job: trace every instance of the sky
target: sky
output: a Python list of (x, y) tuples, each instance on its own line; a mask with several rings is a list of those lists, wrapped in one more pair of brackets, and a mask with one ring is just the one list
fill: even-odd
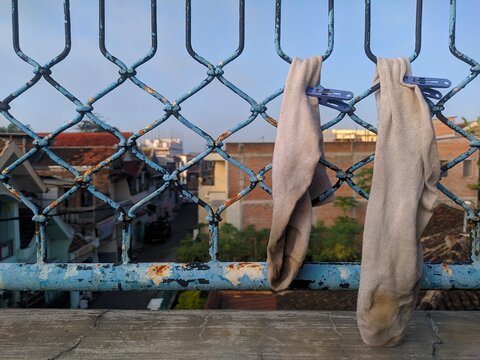
[[(276, 54), (274, 43), (274, 0), (246, 0), (246, 28), (245, 49), (238, 59), (226, 66), (224, 76), (259, 102), (283, 85), (290, 66)], [(189, 56), (185, 47), (185, 2), (180, 0), (159, 0), (157, 8), (158, 18), (158, 51), (154, 58), (138, 69), (138, 77), (172, 101), (199, 84), (206, 76), (206, 69)], [(52, 77), (84, 102), (118, 77), (118, 68), (102, 56), (98, 47), (98, 2), (94, 0), (71, 0), (72, 34), (72, 49), (68, 57), (52, 69)], [(376, 66), (366, 57), (363, 49), (364, 19), (364, 0), (335, 0), (335, 45), (332, 54), (322, 66), (321, 84), (325, 87), (348, 90), (358, 94), (370, 87)], [(238, 0), (192, 0), (192, 46), (201, 56), (216, 64), (233, 53), (238, 46)], [(447, 78), (455, 85), (469, 74), (469, 66), (453, 57), (448, 48), (449, 0), (424, 0), (422, 49), (418, 58), (412, 65), (414, 75)], [(150, 47), (150, 0), (106, 0), (106, 34), (107, 50), (128, 64), (142, 56)], [(327, 42), (327, 0), (282, 0), (282, 47), (289, 56), (302, 58), (324, 54)], [(23, 51), (41, 63), (47, 62), (63, 49), (63, 6), (61, 0), (20, 0), (20, 40)], [(389, 1), (374, 0), (372, 6), (372, 52), (381, 57), (410, 56), (414, 47), (415, 0)], [(217, 80), (181, 105), (183, 116), (214, 137), (250, 116), (250, 105)], [(163, 115), (161, 103), (128, 81), (93, 105), (95, 112), (110, 124), (124, 131), (136, 131)], [(11, 103), (13, 115), (39, 132), (50, 131), (75, 117), (75, 106), (43, 80)], [(10, 1), (0, 0), (0, 97), (4, 98), (32, 77), (32, 68), (13, 52)], [(480, 60), (480, 48), (475, 40), (480, 34), (480, 24), (477, 20), (479, 0), (460, 0), (457, 6), (457, 47), (472, 58)], [(444, 115), (476, 119), (480, 114), (480, 81), (478, 77), (448, 103)], [(205, 149), (205, 141), (172, 117), (155, 130), (155, 135), (165, 137), (175, 136), (183, 139), (186, 153)], [(259, 116), (254, 122), (229, 138), (230, 142), (249, 141), (274, 141), (275, 129)], [(357, 114), (370, 123), (377, 124), (375, 101), (372, 95), (357, 105)], [(268, 104), (268, 115), (278, 119), (281, 97)], [(336, 112), (322, 106), (321, 113), (323, 123), (335, 117)], [(352, 120), (343, 120), (337, 128), (359, 128)], [(7, 120), (1, 118), (0, 125), (7, 125)]]

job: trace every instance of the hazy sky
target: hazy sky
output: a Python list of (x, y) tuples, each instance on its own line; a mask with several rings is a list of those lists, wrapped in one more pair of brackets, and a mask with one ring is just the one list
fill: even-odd
[[(274, 0), (246, 0), (246, 38), (245, 49), (240, 58), (225, 67), (225, 77), (240, 87), (259, 102), (284, 84), (289, 65), (277, 56), (274, 46)], [(158, 23), (159, 47), (156, 56), (138, 69), (138, 77), (172, 101), (206, 78), (206, 69), (191, 58), (185, 50), (184, 0), (158, 0)], [(118, 68), (101, 55), (98, 46), (98, 2), (93, 0), (71, 0), (72, 30), (72, 51), (65, 60), (53, 68), (52, 76), (84, 102), (118, 77)], [(326, 87), (349, 90), (357, 94), (368, 88), (373, 78), (374, 64), (367, 59), (363, 50), (364, 0), (336, 0), (335, 5), (335, 45), (333, 53), (322, 68), (322, 84)], [(195, 51), (215, 64), (229, 55), (237, 48), (238, 2), (234, 0), (194, 0), (192, 9), (193, 44)], [(455, 85), (469, 73), (469, 66), (454, 58), (448, 50), (449, 0), (424, 0), (422, 53), (413, 64), (414, 75), (450, 78)], [(107, 49), (128, 64), (146, 53), (150, 44), (149, 0), (107, 0), (106, 20)], [(63, 9), (61, 0), (20, 0), (20, 33), (22, 50), (44, 64), (63, 49)], [(302, 58), (323, 53), (326, 47), (326, 0), (283, 0), (282, 46), (288, 55)], [(409, 56), (414, 46), (415, 0), (392, 1), (375, 0), (372, 7), (372, 48), (374, 53), (382, 57)], [(250, 105), (216, 80), (182, 105), (182, 115), (214, 137), (248, 117)], [(95, 110), (111, 124), (125, 131), (137, 130), (162, 115), (163, 105), (128, 81), (95, 104)], [(52, 130), (76, 115), (75, 106), (43, 80), (12, 103), (12, 114), (38, 131)], [(12, 45), (10, 1), (0, 0), (0, 97), (4, 97), (32, 77), (32, 68), (17, 57)], [(475, 59), (480, 59), (478, 40), (480, 32), (478, 0), (462, 0), (458, 2), (457, 45), (459, 49)], [(473, 119), (480, 115), (480, 82), (477, 78), (449, 102), (444, 113), (448, 116), (465, 116)], [(199, 151), (205, 146), (202, 139), (172, 117), (159, 127), (161, 136), (182, 136), (186, 151)], [(273, 141), (275, 130), (260, 117), (249, 126), (230, 138), (230, 141)], [(358, 105), (358, 115), (369, 122), (376, 123), (376, 111), (373, 96)], [(268, 114), (277, 118), (281, 99), (276, 99), (269, 107)], [(322, 123), (335, 116), (334, 112), (322, 107)], [(343, 120), (338, 127), (354, 127), (352, 120)], [(3, 117), (0, 124), (7, 124)]]

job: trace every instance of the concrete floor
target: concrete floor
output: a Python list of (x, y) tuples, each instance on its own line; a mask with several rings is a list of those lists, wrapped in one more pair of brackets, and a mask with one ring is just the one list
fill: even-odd
[[(165, 244), (150, 243), (146, 244), (136, 260), (139, 262), (171, 262), (175, 260), (176, 252), (180, 242), (184, 237), (190, 233), (192, 228), (197, 224), (197, 205), (190, 203), (185, 203), (172, 221), (172, 234), (169, 240)], [(162, 297), (161, 292), (155, 291), (127, 291), (123, 292), (106, 292), (97, 294), (96, 298), (90, 303), (90, 308), (95, 309), (146, 309), (151, 298)]]
[(121, 310), (8, 309), (0, 311), (0, 359), (210, 359), (276, 359), (374, 359), (480, 359), (480, 312), (434, 312), (420, 311), (416, 312), (404, 342), (395, 348), (372, 348), (363, 344), (358, 333), (354, 312), (270, 311), (165, 311), (161, 312)]

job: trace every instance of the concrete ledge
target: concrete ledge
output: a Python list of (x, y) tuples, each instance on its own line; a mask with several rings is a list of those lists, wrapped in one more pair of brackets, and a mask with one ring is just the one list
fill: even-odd
[(480, 312), (417, 312), (404, 344), (392, 349), (375, 349), (362, 344), (356, 325), (355, 314), (351, 312), (271, 311), (174, 311), (164, 312), (105, 310), (8, 309), (0, 311), (0, 359), (207, 359), (417, 359), (480, 359)]

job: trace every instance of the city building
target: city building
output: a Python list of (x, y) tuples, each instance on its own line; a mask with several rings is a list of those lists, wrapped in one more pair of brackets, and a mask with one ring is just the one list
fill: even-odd
[[(118, 220), (118, 212), (102, 200), (92, 194), (86, 187), (82, 187), (69, 198), (58, 204), (58, 210), (62, 219), (71, 226), (74, 230), (86, 243), (77, 250), (81, 253), (88, 247), (95, 246), (99, 262), (115, 262), (119, 260), (121, 241), (122, 224)], [(92, 175), (91, 183), (98, 191), (111, 198), (126, 210), (162, 185), (163, 181), (161, 174), (156, 172), (128, 151), (122, 156)], [(49, 145), (49, 149), (81, 174), (117, 152), (118, 139), (108, 132), (65, 132), (56, 136)], [(50, 200), (55, 199), (67, 192), (75, 185), (74, 176), (59, 164), (53, 160), (43, 151), (39, 151), (30, 160), (35, 171), (42, 177), (49, 188)], [(154, 199), (146, 206), (140, 209), (132, 222), (133, 234), (132, 249), (137, 250), (143, 246), (146, 225), (155, 220), (166, 211), (171, 211), (171, 203), (164, 198), (175, 198), (174, 190), (167, 189), (165, 193)], [(32, 147), (31, 139), (27, 139), (26, 148)], [(133, 133), (123, 133), (124, 137), (129, 138)], [(26, 143), (23, 139), (18, 143)]]
[(143, 144), (143, 149), (150, 149), (154, 151), (157, 157), (166, 157), (179, 156), (183, 154), (183, 141), (179, 138), (160, 138), (150, 139), (146, 138)]
[[(26, 205), (19, 201), (18, 195), (11, 192), (2, 184), (0, 184), (0, 262), (11, 262), (34, 263), (37, 255), (36, 226), (32, 219), (33, 213)], [(46, 241), (48, 249), (46, 262), (69, 262), (76, 251), (71, 248), (74, 241), (74, 230), (60, 218), (55, 210), (53, 210), (46, 225)], [(23, 162), (10, 173), (10, 178), (8, 182), (14, 189), (25, 196), (33, 204), (40, 208), (45, 203), (49, 203), (49, 189), (36, 172), (28, 160)], [(54, 302), (61, 296), (63, 292), (53, 291), (47, 292), (12, 291), (3, 293), (0, 297), (0, 306), (23, 307), (36, 306)], [(19, 159), (23, 154), (14, 141), (0, 139), (0, 168), (3, 169)]]
[[(216, 208), (228, 200), (233, 198), (242, 190), (250, 185), (249, 175), (216, 154), (210, 154), (200, 163), (199, 197)], [(365, 130), (334, 130), (324, 132), (325, 157), (328, 161), (343, 170), (375, 153), (376, 136)], [(257, 185), (254, 190), (228, 207), (222, 215), (223, 221), (230, 223), (240, 229), (253, 224), (257, 229), (270, 227), (272, 212), (272, 197)], [(448, 171), (442, 178), (441, 183), (462, 199), (476, 206), (478, 193), (475, 187), (479, 180), (478, 152), (474, 152), (469, 158)], [(364, 223), (367, 201), (345, 183), (335, 192), (336, 198), (354, 198), (357, 204), (352, 207), (341, 207), (338, 202), (331, 203), (314, 208), (314, 223), (320, 221), (330, 226), (339, 216), (346, 215), (354, 218), (360, 223)], [(226, 152), (256, 173), (272, 161), (274, 143), (226, 143)], [(439, 157), (443, 165), (469, 149), (469, 141), (459, 135), (440, 121), (434, 118), (433, 123), (436, 134)], [(360, 184), (363, 176), (371, 179), (371, 174), (360, 169), (354, 172), (353, 181)], [(439, 202), (456, 207), (455, 203), (439, 191)], [(327, 169), (332, 185), (338, 181), (335, 172)], [(199, 221), (205, 222), (206, 211), (199, 207)], [(265, 182), (271, 188), (271, 171), (266, 173)], [(361, 169), (371, 169), (373, 162)], [(456, 121), (453, 116), (449, 121)], [(465, 127), (463, 123), (458, 125)]]

